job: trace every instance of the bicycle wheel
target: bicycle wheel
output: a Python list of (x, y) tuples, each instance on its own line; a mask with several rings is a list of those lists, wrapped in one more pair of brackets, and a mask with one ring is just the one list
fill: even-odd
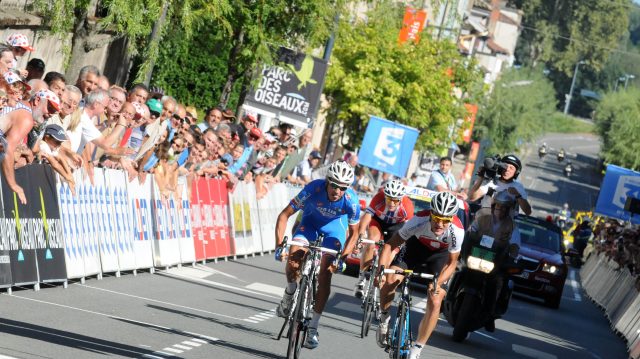
[(304, 301), (307, 290), (307, 277), (303, 276), (300, 281), (298, 288), (295, 308), (292, 308), (293, 311), (291, 317), (288, 334), (289, 343), (288, 341), (287, 359), (298, 359), (302, 342), (301, 333), (303, 330), (303, 310), (305, 303)]
[(407, 317), (408, 313), (405, 303), (401, 302), (398, 307), (396, 319), (396, 326), (394, 329), (394, 334), (392, 346), (392, 358), (396, 359), (407, 358), (408, 356), (408, 349), (410, 348), (409, 337), (409, 331)]
[(372, 277), (367, 284), (366, 292), (367, 294), (364, 300), (364, 309), (363, 318), (361, 326), (361, 338), (367, 337), (369, 330), (373, 317), (373, 315), (375, 304), (375, 292), (376, 288), (374, 285)]

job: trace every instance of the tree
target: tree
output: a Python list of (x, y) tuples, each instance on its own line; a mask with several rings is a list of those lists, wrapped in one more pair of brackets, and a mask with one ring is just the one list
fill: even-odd
[(607, 94), (602, 100), (596, 109), (595, 119), (598, 132), (602, 139), (603, 144), (601, 150), (601, 154), (605, 161), (609, 163), (636, 170), (640, 170), (640, 144), (637, 140), (640, 136), (640, 102), (640, 90), (634, 88), (627, 91), (612, 92)]
[[(417, 148), (447, 147), (451, 142), (449, 127), (465, 114), (464, 105), (452, 95), (452, 83), (465, 92), (472, 83), (480, 79), (480, 73), (459, 55), (454, 43), (447, 41), (434, 41), (426, 31), (421, 36), (421, 41), (416, 45), (410, 42), (400, 45), (397, 40), (402, 18), (402, 8), (382, 1), (367, 15), (366, 20), (342, 21), (327, 76), (324, 93), (330, 99), (331, 107), (328, 111), (328, 121), (342, 123), (352, 149), (359, 146), (371, 114), (414, 127), (420, 130)], [(453, 73), (452, 77), (446, 73)]]
[(481, 105), (478, 114), (478, 125), (475, 133), (483, 132), (491, 141), (490, 152), (505, 153), (514, 151), (520, 143), (530, 141), (543, 132), (547, 122), (551, 120), (555, 111), (556, 103), (554, 97), (552, 84), (542, 73), (539, 68), (524, 68), (520, 69), (510, 69), (504, 72), (501, 77), (495, 84), (492, 92)]

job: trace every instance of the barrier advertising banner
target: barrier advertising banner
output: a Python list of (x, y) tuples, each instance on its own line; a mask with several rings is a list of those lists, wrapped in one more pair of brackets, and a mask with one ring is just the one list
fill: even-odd
[(149, 268), (153, 267), (153, 258), (154, 258), (152, 241), (153, 237), (153, 230), (151, 208), (151, 180), (147, 179), (142, 185), (137, 178), (128, 183), (128, 198), (129, 206), (133, 214), (132, 231), (133, 250), (135, 258), (135, 265), (137, 269)]
[(62, 215), (62, 225), (64, 241), (66, 270), (68, 278), (81, 278), (85, 276), (84, 266), (84, 262), (82, 246), (80, 242), (78, 222), (78, 218), (75, 214), (75, 208), (73, 205), (74, 197), (68, 184), (58, 181), (57, 188), (58, 198), (60, 211)]
[(374, 116), (371, 116), (362, 142), (362, 146), (358, 154), (360, 164), (371, 168), (390, 173), (401, 178), (406, 176), (406, 172), (408, 168), (412, 153), (419, 134), (418, 130), (407, 126)]
[(75, 215), (81, 223), (80, 241), (83, 251), (84, 266), (85, 270), (85, 276), (101, 274), (101, 267), (99, 241), (97, 233), (97, 223), (95, 220), (95, 208), (92, 208), (92, 199), (94, 188), (89, 178), (84, 171), (76, 171), (79, 177), (76, 181), (76, 187), (77, 195), (73, 197), (73, 205), (75, 208)]
[(595, 209), (595, 213), (602, 215), (627, 221), (628, 220), (635, 224), (640, 224), (640, 215), (631, 215), (631, 213), (624, 210), (625, 204), (627, 197), (640, 199), (640, 172), (636, 172), (631, 170), (613, 165), (608, 165), (606, 171), (604, 179), (602, 183)]
[(204, 237), (205, 233), (203, 226), (203, 204), (201, 199), (204, 195), (205, 191), (208, 195), (208, 187), (204, 178), (198, 178), (192, 183), (191, 198), (191, 220), (196, 260), (201, 261), (206, 260), (206, 250), (205, 246), (207, 242)]
[(149, 176), (146, 180), (152, 182), (152, 204), (151, 208), (153, 229), (154, 261), (154, 265), (160, 267), (166, 267), (180, 263), (180, 248), (178, 239), (176, 237), (176, 233), (173, 229), (174, 224), (170, 216), (170, 201), (161, 195), (158, 187), (153, 180)]
[(224, 257), (233, 254), (230, 238), (228, 223), (228, 192), (225, 181), (218, 179), (213, 179), (208, 181), (209, 185), (212, 214), (212, 219), (215, 238), (216, 257)]
[(108, 240), (116, 250), (119, 270), (131, 270), (136, 269), (136, 262), (134, 250), (134, 235), (133, 224), (134, 214), (133, 207), (129, 205), (129, 199), (127, 185), (127, 178), (125, 172), (111, 169), (104, 169), (104, 175), (106, 182), (106, 190), (110, 197), (113, 206), (107, 210), (111, 211), (111, 217), (116, 223), (106, 225), (111, 228), (111, 236)]
[(180, 263), (195, 263), (196, 259), (195, 252), (194, 243), (191, 232), (191, 211), (188, 198), (189, 198), (187, 183), (183, 181), (178, 183), (178, 191), (176, 194), (176, 198), (171, 198), (170, 203), (171, 215), (174, 219), (176, 235), (180, 246)]
[(113, 189), (107, 185), (105, 170), (97, 167), (94, 171), (94, 184), (88, 188), (89, 198), (88, 204), (90, 208), (89, 222), (91, 223), (89, 234), (98, 238), (101, 267), (102, 273), (111, 273), (119, 271), (117, 240), (119, 234), (120, 221), (114, 207), (114, 196)]
[(258, 87), (250, 90), (245, 101), (248, 105), (277, 113), (281, 113), (285, 116), (299, 121), (301, 126), (307, 127), (316, 114), (318, 107), (327, 69), (327, 61), (280, 47), (275, 57), (280, 65), (264, 65), (260, 75), (260, 81)]

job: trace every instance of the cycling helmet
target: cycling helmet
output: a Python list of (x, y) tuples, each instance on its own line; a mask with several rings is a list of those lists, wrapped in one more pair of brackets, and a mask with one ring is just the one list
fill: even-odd
[(355, 175), (354, 174), (354, 170), (346, 161), (338, 160), (330, 165), (328, 171), (326, 178), (331, 181), (339, 184), (350, 185), (353, 183)]
[(431, 202), (431, 210), (434, 214), (446, 217), (452, 217), (457, 213), (458, 209), (458, 201), (456, 197), (452, 194), (448, 192), (440, 192), (432, 197)]
[(514, 176), (513, 179), (517, 178), (521, 171), (522, 167), (521, 161), (515, 155), (511, 154), (504, 156), (501, 160), (501, 162), (511, 164), (516, 167), (516, 171)]
[(403, 197), (405, 193), (405, 187), (400, 180), (393, 180), (386, 183), (383, 190), (385, 195), (391, 198), (395, 199), (399, 199)]

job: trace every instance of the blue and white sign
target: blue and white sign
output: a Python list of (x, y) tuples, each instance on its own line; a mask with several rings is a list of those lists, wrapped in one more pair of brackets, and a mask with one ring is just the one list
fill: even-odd
[(359, 154), (359, 163), (365, 166), (395, 175), (399, 177), (405, 177), (416, 141), (420, 132), (416, 129), (371, 115)]
[(632, 218), (630, 213), (624, 210), (625, 203), (628, 197), (636, 198), (640, 198), (640, 173), (613, 165), (608, 165), (598, 198), (595, 211), (595, 213), (622, 220), (627, 220), (631, 219), (631, 223), (640, 224), (640, 215), (634, 215)]

